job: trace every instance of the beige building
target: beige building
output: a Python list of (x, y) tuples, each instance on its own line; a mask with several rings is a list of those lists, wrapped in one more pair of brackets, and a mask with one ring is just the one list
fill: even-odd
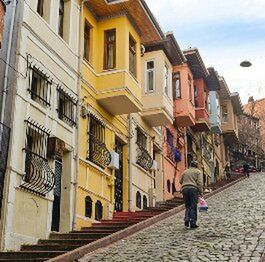
[(47, 238), (51, 230), (64, 232), (71, 230), (73, 221), (76, 178), (76, 151), (78, 88), (78, 43), (79, 21), (79, 8), (77, 0), (64, 1), (60, 0), (51, 1), (33, 0), (19, 1), (17, 9), (20, 15), (17, 29), (18, 47), (16, 51), (17, 55), (15, 67), (18, 72), (16, 80), (12, 85), (14, 90), (12, 102), (11, 122), (10, 154), (7, 167), (0, 229), (1, 233), (1, 250), (17, 250), (22, 243), (34, 243), (40, 238)]

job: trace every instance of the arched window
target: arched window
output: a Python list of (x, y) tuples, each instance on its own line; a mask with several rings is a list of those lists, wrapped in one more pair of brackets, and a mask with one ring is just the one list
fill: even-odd
[(142, 204), (141, 206), (141, 195), (139, 191), (137, 191), (136, 196), (136, 207), (141, 208)]
[(148, 205), (147, 204), (147, 198), (144, 194), (143, 199), (143, 209), (147, 209)]
[(170, 180), (167, 180), (167, 190), (170, 194), (171, 188), (171, 184)]
[(85, 199), (85, 216), (91, 218), (92, 214), (92, 205), (93, 201), (92, 201), (91, 197), (87, 196)]
[(174, 181), (173, 180), (172, 187), (172, 193), (173, 195), (176, 191), (176, 189)]
[(95, 220), (100, 221), (102, 219), (103, 215), (103, 207), (101, 202), (99, 201), (97, 201), (95, 205)]

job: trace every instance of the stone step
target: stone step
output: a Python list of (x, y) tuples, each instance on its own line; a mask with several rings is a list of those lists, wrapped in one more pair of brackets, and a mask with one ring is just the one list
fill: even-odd
[(101, 228), (102, 227), (117, 227), (115, 226), (119, 227), (120, 226), (127, 227), (136, 223), (138, 222), (130, 222), (122, 221), (118, 222), (110, 221), (111, 222), (106, 222), (98, 224), (99, 223), (92, 224), (93, 227)]
[(89, 244), (90, 243), (95, 241), (95, 239), (47, 239), (45, 240), (39, 240), (38, 243), (40, 245), (73, 245), (80, 245), (80, 246)]
[(154, 211), (160, 211), (161, 213), (164, 212), (168, 211), (172, 209), (172, 207), (150, 207), (147, 209)]
[(21, 247), (21, 251), (51, 251), (49, 250), (56, 251), (61, 251), (65, 252), (70, 251), (74, 249), (78, 248), (83, 245), (73, 245), (69, 244), (65, 245), (54, 245), (44, 244), (42, 245), (22, 245)]
[(76, 233), (51, 233), (50, 235), (50, 239), (54, 240), (55, 239), (97, 239), (105, 237), (111, 234), (112, 233), (98, 233), (84, 232), (82, 233), (78, 232)]
[(46, 259), (56, 257), (66, 252), (56, 251), (19, 251), (17, 252), (1, 252), (0, 255), (0, 259), (30, 259), (37, 258)]
[(83, 234), (90, 233), (96, 233), (94, 234), (99, 233), (114, 233), (120, 230), (120, 228), (109, 228), (105, 229), (90, 227), (82, 227), (81, 230), (76, 230), (69, 232), (72, 233), (82, 233), (80, 234), (85, 233)]
[(133, 223), (134, 222), (136, 223), (146, 220), (146, 218), (142, 218), (130, 217), (124, 217), (126, 218), (122, 217), (124, 218), (115, 218), (111, 220), (104, 220), (100, 221), (104, 224), (107, 223), (113, 223), (113, 222), (117, 223), (121, 223), (126, 222), (124, 223), (131, 222)]
[(47, 261), (47, 258), (24, 258), (26, 259), (22, 258), (8, 259), (1, 259), (0, 257), (0, 262), (21, 262), (19, 261), (24, 262), (42, 262)]
[(107, 224), (103, 225), (99, 224), (99, 225), (95, 227), (96, 226), (90, 227), (82, 227), (82, 231), (87, 231), (87, 230), (91, 232), (93, 231), (104, 230), (112, 230), (116, 232), (125, 228), (129, 226), (127, 225), (111, 225)]

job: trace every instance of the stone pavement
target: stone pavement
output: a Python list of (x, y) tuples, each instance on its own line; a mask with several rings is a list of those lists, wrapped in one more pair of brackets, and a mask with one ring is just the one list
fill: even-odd
[(107, 248), (100, 250), (91, 257), (88, 255), (79, 260), (80, 262), (95, 261), (117, 262), (124, 261), (128, 262), (143, 261), (150, 261), (154, 262), (159, 261), (190, 261), (194, 262), (201, 261), (238, 261), (242, 262), (251, 261), (256, 262), (261, 261), (261, 257), (265, 249), (265, 173), (252, 174), (250, 179), (246, 179), (209, 199), (208, 200), (209, 211), (206, 213), (199, 213), (199, 228), (195, 230), (185, 229), (183, 225), (183, 212), (180, 213), (156, 225), (126, 239), (116, 243)]

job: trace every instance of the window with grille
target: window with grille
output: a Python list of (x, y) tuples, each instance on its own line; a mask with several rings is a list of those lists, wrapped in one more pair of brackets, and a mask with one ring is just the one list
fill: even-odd
[(64, 31), (64, 10), (65, 12), (64, 8), (65, 10), (64, 0), (60, 0), (59, 3), (59, 13), (58, 28), (58, 34), (62, 37), (63, 37)]
[(43, 17), (43, 10), (44, 4), (44, 0), (38, 0), (37, 3), (37, 13), (41, 16)]
[(148, 205), (147, 201), (148, 203), (147, 198), (144, 194), (143, 199), (143, 209), (147, 209)]
[(95, 205), (95, 220), (100, 221), (103, 217), (103, 207), (101, 202), (99, 201), (97, 201)]
[(89, 120), (88, 135), (89, 136), (88, 141), (89, 145), (88, 154), (88, 160), (103, 168), (104, 168), (110, 164), (111, 160), (111, 155), (107, 148), (106, 149), (105, 140), (105, 128), (103, 124), (97, 119), (93, 116), (90, 116)]
[(147, 137), (140, 128), (138, 128), (136, 129), (137, 133), (137, 142), (136, 140), (137, 145), (143, 148), (146, 148), (147, 146)]
[(93, 202), (91, 198), (92, 197), (87, 196), (85, 199), (85, 216), (91, 218), (92, 216), (92, 208)]
[(47, 155), (47, 145), (49, 137), (49, 131), (44, 127), (40, 125), (33, 121), (27, 120), (26, 123), (26, 138), (24, 151), (26, 152), (25, 165), (25, 174), (23, 179), (25, 183), (20, 186), (26, 189), (39, 194), (44, 195), (53, 189), (55, 184), (55, 178), (54, 174), (48, 164)]
[(114, 29), (110, 30), (105, 31), (105, 36), (104, 61), (104, 70), (113, 69), (116, 67), (116, 30)]
[(226, 105), (223, 105), (222, 108), (221, 112), (222, 110), (222, 123), (227, 123), (228, 121), (228, 109)]
[(154, 92), (155, 90), (155, 65), (154, 67), (155, 62), (153, 61), (148, 61), (146, 64), (146, 92), (149, 93)]
[(137, 190), (136, 197), (136, 207), (140, 209), (142, 208), (141, 197), (141, 193), (138, 191)]
[(30, 81), (28, 91), (29, 91), (31, 95), (31, 99), (42, 105), (42, 106), (49, 107), (51, 106), (50, 102), (51, 98), (51, 88), (52, 82), (50, 81), (48, 76), (38, 69), (34, 67), (33, 67), (31, 68), (30, 69), (30, 76), (31, 74)]
[(135, 77), (136, 75), (136, 43), (132, 36), (130, 34), (129, 39), (129, 67), (130, 73), (132, 73)]
[(89, 62), (90, 62), (91, 40), (91, 28), (90, 24), (86, 21), (85, 20), (84, 33), (84, 59)]
[(174, 99), (178, 99), (181, 98), (181, 88), (180, 77), (180, 73), (174, 73), (173, 78), (173, 93)]
[(76, 125), (75, 113), (76, 111), (77, 103), (76, 99), (69, 94), (61, 88), (59, 86), (57, 89), (58, 97), (58, 101), (57, 108), (58, 118), (60, 119), (69, 125), (72, 126)]

